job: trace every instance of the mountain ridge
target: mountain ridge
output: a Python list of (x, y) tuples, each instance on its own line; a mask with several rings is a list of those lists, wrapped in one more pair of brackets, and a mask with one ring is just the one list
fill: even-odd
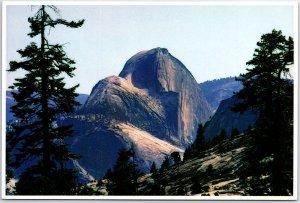
[[(6, 123), (7, 123), (14, 120), (16, 118), (13, 115), (13, 114), (10, 109), (12, 106), (16, 104), (16, 103), (11, 93), (14, 90), (6, 90)], [(79, 109), (83, 106), (83, 105), (87, 99), (89, 95), (88, 94), (78, 93), (78, 97), (77, 95), (76, 100), (77, 101), (80, 103), (80, 106), (76, 108)]]
[(205, 93), (190, 72), (181, 61), (170, 54), (166, 48), (156, 48), (148, 51), (142, 51), (131, 57), (125, 64), (119, 76), (109, 76), (99, 81), (93, 88), (88, 98), (82, 97), (83, 105), (77, 110), (76, 114), (62, 117), (58, 121), (58, 125), (74, 124), (74, 137), (67, 140), (72, 151), (83, 156), (74, 165), (87, 179), (100, 178), (104, 175), (107, 169), (111, 168), (114, 164), (120, 149), (134, 147), (136, 151), (136, 159), (141, 170), (148, 173), (153, 160), (159, 167), (165, 156), (175, 151), (183, 154), (183, 149), (194, 141), (199, 123), (205, 123), (212, 114), (212, 110), (204, 95)]
[[(82, 154), (82, 160), (78, 161), (80, 165), (94, 177), (98, 178), (103, 176), (107, 169), (112, 167), (118, 153), (118, 150), (123, 147), (128, 148), (132, 146), (137, 149), (136, 158), (142, 171), (148, 172), (153, 160), (159, 167), (165, 155), (172, 153), (174, 151), (183, 152), (183, 148), (194, 141), (198, 125), (201, 121), (203, 123), (208, 119), (211, 114), (209, 105), (204, 97), (198, 84), (194, 78), (184, 65), (177, 59), (170, 54), (167, 49), (158, 48), (147, 51), (142, 51), (133, 56), (125, 63), (124, 67), (118, 76), (109, 76), (99, 81), (93, 88), (89, 97), (83, 106), (74, 117), (66, 119), (61, 123), (76, 124), (75, 131), (76, 138), (71, 146), (75, 153)], [(103, 157), (96, 160), (88, 157), (94, 156)], [(104, 147), (103, 142), (110, 147)], [(137, 137), (139, 134), (143, 139)]]
[(233, 106), (241, 101), (235, 96), (235, 95), (227, 99), (223, 100), (222, 100), (218, 108), (215, 113), (210, 120), (205, 125), (205, 130), (204, 134), (206, 138), (207, 139), (211, 139), (220, 134), (222, 130), (226, 130), (225, 131), (229, 138), (231, 134), (231, 133), (234, 128), (238, 129), (239, 132), (243, 132), (245, 130), (250, 126), (254, 125), (258, 117), (258, 112), (252, 109), (249, 109), (242, 113), (240, 112), (236, 112), (232, 111)]
[(222, 78), (218, 79), (210, 80), (200, 83), (199, 84), (202, 90), (204, 95), (211, 106), (214, 113), (216, 111), (220, 104), (222, 100), (229, 99), (232, 95), (233, 97), (234, 92), (238, 92), (243, 86), (241, 82), (235, 80), (235, 77), (225, 77), (227, 78)]

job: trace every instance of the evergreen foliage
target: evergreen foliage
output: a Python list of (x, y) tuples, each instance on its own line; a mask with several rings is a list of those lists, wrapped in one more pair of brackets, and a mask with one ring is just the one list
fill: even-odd
[(165, 195), (165, 189), (163, 185), (161, 185), (161, 184), (158, 179), (159, 179), (160, 172), (158, 170), (154, 161), (151, 166), (150, 174), (151, 173), (152, 173), (152, 177), (154, 182), (153, 183), (151, 187), (151, 190), (149, 194), (152, 195)]
[(140, 175), (142, 175), (141, 171), (138, 169), (136, 164), (134, 161), (134, 153), (135, 155), (133, 148), (131, 148), (127, 150), (123, 148), (119, 151), (119, 155), (115, 165), (111, 173), (107, 173), (113, 183), (108, 190), (110, 194), (115, 195), (137, 195), (137, 180)]
[(75, 188), (72, 192), (73, 195), (87, 195), (92, 196), (97, 195), (101, 195), (101, 193), (99, 191), (95, 190), (84, 184), (77, 184)]
[(187, 159), (193, 158), (199, 156), (199, 154), (205, 150), (209, 147), (209, 143), (205, 140), (205, 136), (204, 135), (205, 129), (203, 125), (204, 124), (199, 124), (195, 141), (189, 146), (186, 149), (184, 153), (184, 161), (189, 160)]
[(160, 169), (160, 173), (161, 173), (167, 169), (169, 166), (170, 168), (170, 161), (168, 155), (166, 155), (163, 161)]
[(197, 174), (193, 176), (192, 179), (192, 183), (191, 190), (192, 194), (197, 194), (201, 192), (202, 192), (202, 187), (200, 182), (200, 178)]
[(219, 140), (226, 140), (228, 137), (226, 132), (225, 129), (222, 129), (219, 135)]
[(185, 149), (184, 154), (183, 160), (184, 162), (192, 158), (193, 156), (192, 146), (189, 146)]
[(165, 195), (165, 187), (157, 182), (154, 182), (154, 184), (152, 186), (150, 194), (153, 195)]
[(151, 166), (150, 173), (154, 174), (152, 176), (155, 178), (158, 174), (158, 172), (155, 162), (153, 162)]
[(176, 195), (181, 195), (182, 196), (186, 195), (186, 188), (182, 186), (178, 188), (176, 192), (178, 194)]
[(36, 165), (29, 168), (21, 175), (19, 180), (16, 184), (17, 195), (34, 195), (38, 194), (40, 195), (44, 194), (51, 195), (74, 195), (74, 188), (76, 188), (76, 175), (74, 170), (70, 169), (60, 169), (52, 170), (49, 176), (45, 176), (41, 173), (42, 169), (41, 165)]
[(221, 134), (219, 134), (214, 137), (213, 138), (208, 144), (210, 148), (211, 147), (212, 147), (218, 144), (219, 144), (225, 140), (228, 139), (227, 133), (226, 133), (225, 129), (222, 129), (220, 133)]
[(209, 164), (206, 170), (206, 175), (208, 176), (212, 176), (213, 174), (213, 167), (211, 163), (210, 166)]
[(175, 164), (176, 164), (180, 163), (181, 159), (179, 152), (172, 152), (171, 155), (172, 158)]
[(237, 128), (233, 128), (231, 132), (231, 139), (235, 138), (237, 136), (240, 134), (239, 130)]
[(35, 165), (28, 168), (21, 176), (16, 188), (18, 194), (44, 195), (55, 194), (69, 194), (75, 175), (73, 171), (66, 168), (66, 164), (69, 160), (78, 158), (78, 156), (70, 152), (63, 139), (72, 135), (72, 126), (56, 126), (55, 122), (58, 116), (68, 114), (72, 114), (79, 103), (75, 101), (76, 94), (75, 91), (78, 85), (67, 89), (63, 75), (74, 77), (75, 61), (67, 57), (62, 45), (49, 43), (45, 34), (50, 28), (54, 28), (59, 25), (64, 25), (71, 28), (77, 28), (83, 25), (84, 20), (76, 22), (59, 19), (54, 20), (49, 13), (53, 11), (58, 14), (58, 9), (54, 6), (49, 6), (41, 5), (35, 15), (27, 20), (30, 24), (31, 31), (28, 35), (31, 37), (39, 37), (40, 42), (39, 44), (32, 42), (24, 49), (16, 51), (21, 55), (22, 59), (20, 62), (14, 61), (10, 61), (10, 72), (17, 71), (23, 69), (26, 73), (23, 78), (18, 78), (10, 88), (16, 90), (11, 93), (17, 103), (10, 108), (18, 122), (12, 125), (13, 129), (7, 136), (8, 145), (7, 152), (12, 154), (10, 165), (17, 168), (32, 161)]
[(206, 145), (204, 133), (204, 128), (203, 124), (200, 123), (198, 127), (196, 138), (196, 139), (193, 145), (194, 145), (195, 151), (199, 152), (204, 150), (205, 148), (206, 150)]
[[(289, 77), (289, 68), (293, 61), (293, 56), (294, 52), (293, 41), (291, 37), (287, 38), (283, 36), (281, 31), (272, 30), (272, 32), (262, 35), (261, 39), (257, 44), (252, 60), (248, 61), (246, 64), (252, 67), (247, 69), (248, 72), (240, 75), (237, 80), (243, 82), (244, 88), (236, 94), (242, 102), (236, 105), (232, 110), (242, 112), (249, 108), (254, 108), (260, 113), (259, 117), (253, 128), (249, 133), (254, 137), (254, 142), (249, 157), (252, 169), (252, 174), (259, 176), (267, 173), (271, 173), (272, 195), (286, 195), (292, 192), (293, 136), (293, 83)], [(265, 159), (272, 160), (267, 163), (270, 167), (262, 167)]]
[(113, 173), (112, 169), (108, 169), (106, 173), (103, 178), (103, 179), (107, 179), (112, 180), (113, 178)]

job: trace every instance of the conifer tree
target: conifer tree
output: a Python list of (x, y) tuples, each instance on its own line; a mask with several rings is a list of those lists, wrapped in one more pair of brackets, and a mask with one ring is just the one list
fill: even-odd
[(170, 161), (168, 155), (166, 155), (163, 161), (160, 169), (160, 173), (161, 173), (167, 169), (169, 166), (170, 168)]
[(188, 146), (185, 150), (184, 154), (183, 161), (186, 161), (193, 157), (192, 148), (192, 146)]
[(191, 145), (186, 148), (184, 153), (184, 157), (183, 161), (185, 161), (191, 158), (199, 156), (199, 153), (204, 151), (205, 150), (209, 147), (209, 143), (205, 140), (205, 136), (204, 135), (205, 129), (203, 125), (204, 124), (199, 124), (197, 132), (195, 141)]
[(202, 190), (200, 181), (200, 177), (196, 174), (192, 177), (192, 183), (191, 190), (192, 194), (196, 194), (201, 192)]
[(272, 32), (262, 35), (261, 39), (257, 44), (252, 60), (248, 61), (247, 65), (251, 66), (246, 74), (241, 74), (237, 80), (243, 82), (244, 88), (235, 94), (243, 101), (236, 105), (232, 110), (242, 112), (249, 108), (255, 109), (259, 111), (259, 117), (252, 130), (248, 132), (254, 137), (254, 143), (251, 152), (251, 160), (253, 171), (259, 175), (266, 173), (260, 166), (261, 161), (266, 157), (273, 156), (274, 160), (271, 163), (271, 167), (272, 191), (272, 195), (286, 195), (292, 191), (292, 154), (293, 142), (292, 138), (293, 134), (292, 128), (293, 124), (293, 83), (289, 77), (289, 68), (293, 61), (293, 52), (294, 54), (293, 40), (291, 37), (287, 38), (283, 36), (281, 31), (272, 30)]
[(131, 148), (127, 150), (123, 148), (119, 151), (119, 155), (115, 165), (112, 172), (111, 178), (114, 184), (111, 188), (109, 188), (110, 193), (114, 195), (137, 195), (137, 180), (140, 175), (141, 175), (141, 171), (137, 168), (137, 164), (134, 161), (134, 156), (135, 154), (133, 148)]
[(214, 137), (213, 138), (211, 142), (210, 141), (210, 146), (213, 146), (221, 143), (228, 138), (227, 134), (224, 128), (223, 128), (219, 134), (218, 134)]
[(232, 128), (231, 135), (231, 139), (232, 139), (239, 135), (240, 133), (238, 129), (236, 128)]
[(151, 173), (154, 175), (152, 176), (156, 176), (158, 172), (155, 162), (153, 162), (151, 166), (150, 173)]
[(176, 164), (180, 163), (181, 159), (180, 154), (179, 152), (172, 152), (171, 155), (172, 158), (175, 164)]
[(204, 128), (203, 124), (199, 124), (197, 132), (197, 134), (195, 142), (193, 144), (196, 151), (199, 152), (204, 150), (206, 146), (204, 132)]
[(66, 163), (70, 160), (78, 157), (69, 151), (67, 146), (64, 142), (64, 138), (72, 135), (72, 126), (57, 126), (55, 122), (59, 116), (74, 113), (75, 107), (80, 104), (74, 100), (77, 95), (75, 91), (79, 84), (67, 89), (63, 75), (74, 77), (75, 61), (67, 57), (62, 45), (56, 44), (52, 44), (47, 40), (46, 35), (50, 28), (54, 28), (59, 25), (63, 25), (70, 28), (77, 28), (83, 25), (84, 19), (77, 22), (71, 21), (69, 22), (61, 18), (53, 19), (50, 15), (51, 11), (59, 15), (59, 11), (55, 6), (41, 5), (33, 17), (27, 18), (30, 25), (31, 31), (28, 35), (32, 38), (38, 38), (39, 43), (32, 42), (25, 48), (17, 51), (22, 57), (22, 61), (11, 61), (9, 71), (25, 70), (26, 74), (23, 78), (17, 78), (15, 82), (10, 88), (16, 90), (11, 93), (17, 103), (11, 109), (18, 122), (13, 125), (13, 129), (8, 135), (8, 149), (11, 149), (12, 157), (12, 165), (17, 168), (23, 165), (34, 164), (25, 171), (21, 176), (16, 188), (18, 194), (44, 195), (51, 194), (65, 194), (69, 193), (75, 177), (74, 171), (66, 168)]
[(227, 135), (226, 130), (224, 129), (222, 129), (219, 135), (219, 138), (222, 142), (222, 140), (226, 140), (228, 138)]
[(106, 173), (103, 177), (103, 179), (107, 179), (112, 180), (113, 178), (113, 173), (112, 169), (108, 169)]

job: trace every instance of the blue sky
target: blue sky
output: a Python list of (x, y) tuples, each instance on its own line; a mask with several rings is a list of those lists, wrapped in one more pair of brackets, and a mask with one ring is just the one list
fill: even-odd
[[(99, 80), (111, 75), (118, 75), (129, 58), (136, 53), (143, 50), (147, 50), (157, 47), (163, 47), (168, 49), (170, 53), (184, 63), (198, 82), (230, 76), (236, 76), (240, 73), (245, 72), (246, 62), (251, 59), (257, 42), (262, 34), (271, 32), (273, 28), (282, 30), (284, 35), (293, 36), (293, 6), (201, 6), (196, 6), (58, 6), (61, 12), (61, 17), (72, 20), (86, 19), (85, 23), (82, 28), (74, 29), (60, 27), (50, 30), (48, 37), (50, 42), (65, 44), (65, 49), (69, 57), (75, 59), (76, 65), (75, 77), (66, 79), (67, 85), (81, 84), (77, 92), (89, 94), (92, 88)], [(6, 63), (7, 69), (9, 61), (21, 59), (15, 50), (23, 49), (32, 40), (27, 34), (29, 30), (27, 18), (33, 15), (37, 8), (27, 6), (8, 6), (6, 29), (7, 34)], [(7, 73), (7, 86), (11, 85), (14, 78), (23, 76), (24, 72)]]

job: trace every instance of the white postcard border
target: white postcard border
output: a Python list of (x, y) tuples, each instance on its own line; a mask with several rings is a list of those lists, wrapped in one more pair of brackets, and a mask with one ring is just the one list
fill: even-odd
[[(298, 186), (297, 182), (298, 180), (298, 172), (297, 168), (298, 160), (298, 106), (298, 93), (299, 89), (298, 72), (298, 1), (189, 1), (191, 0), (186, 1), (182, 0), (178, 1), (146, 1), (148, 0), (140, 1), (111, 1), (107, 0), (97, 1), (51, 1), (47, 0), (45, 1), (2, 1), (2, 68), (1, 72), (2, 78), (2, 106), (1, 104), (2, 112), (2, 127), (1, 131), (2, 137), (2, 156), (1, 193), (3, 199), (26, 200), (34, 200), (38, 199), (43, 200), (49, 199), (56, 200), (68, 200), (72, 199), (81, 200), (297, 200)], [(192, 5), (206, 6), (215, 5), (223, 6), (228, 5), (247, 6), (256, 5), (264, 5), (268, 6), (275, 5), (288, 5), (293, 6), (294, 10), (294, 56), (294, 134), (294, 152), (293, 156), (294, 160), (293, 167), (294, 171), (293, 188), (293, 196), (243, 196), (239, 197), (235, 196), (20, 196), (6, 195), (5, 189), (6, 187), (5, 177), (6, 145), (5, 147), (6, 139), (6, 118), (5, 114), (6, 104), (4, 98), (6, 98), (6, 32), (6, 7), (10, 5), (42, 5), (40, 4), (69, 5), (109, 5), (113, 6), (122, 5), (145, 5), (152, 6), (175, 5), (177, 6)]]

